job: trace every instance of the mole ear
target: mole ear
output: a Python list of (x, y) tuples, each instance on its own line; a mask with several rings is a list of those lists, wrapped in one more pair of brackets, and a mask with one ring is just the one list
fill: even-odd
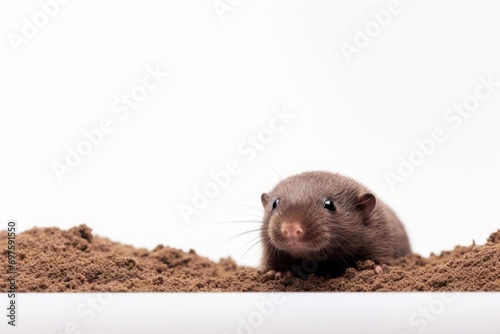
[(270, 198), (270, 195), (266, 193), (263, 193), (261, 196), (261, 201), (264, 208), (266, 207), (269, 202)]
[(368, 216), (373, 210), (375, 206), (376, 202), (375, 196), (373, 194), (369, 193), (359, 194), (356, 200), (356, 207), (360, 210), (361, 210), (364, 216), (365, 217), (369, 217)]

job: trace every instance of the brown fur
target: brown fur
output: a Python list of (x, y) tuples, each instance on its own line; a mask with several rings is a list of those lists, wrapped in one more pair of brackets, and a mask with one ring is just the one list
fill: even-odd
[[(266, 272), (271, 271), (293, 271), (296, 276), (312, 273), (321, 274), (342, 274), (347, 267), (354, 266), (357, 260), (373, 260), (376, 264), (385, 263), (411, 252), (409, 241), (403, 226), (393, 211), (369, 192), (367, 188), (354, 180), (334, 173), (315, 171), (292, 176), (278, 183), (270, 193), (262, 195), (262, 203), (265, 209), (261, 233), (263, 248), (262, 270)], [(304, 231), (297, 241), (307, 249), (290, 247), (290, 240), (282, 236), (281, 226), (288, 223), (299, 224)], [(337, 211), (329, 211), (323, 206), (326, 199), (332, 200)], [(273, 210), (273, 203), (279, 197), (279, 205)]]

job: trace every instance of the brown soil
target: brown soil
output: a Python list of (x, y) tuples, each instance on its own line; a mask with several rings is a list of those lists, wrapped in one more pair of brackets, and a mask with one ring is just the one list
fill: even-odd
[[(371, 260), (359, 264), (357, 268), (348, 269), (342, 277), (332, 278), (311, 276), (306, 280), (295, 278), (287, 285), (280, 281), (266, 279), (254, 268), (237, 266), (232, 259), (223, 259), (216, 263), (196, 254), (194, 250), (187, 252), (160, 245), (153, 250), (139, 249), (92, 235), (91, 229), (83, 224), (66, 231), (55, 228), (34, 228), (17, 236), (16, 242), (18, 273), (17, 278), (17, 290), (23, 292), (79, 292), (104, 291), (165, 292), (169, 291), (184, 292), (211, 291), (215, 292), (230, 291), (240, 292), (255, 291), (500, 291), (500, 230), (492, 234), (484, 246), (457, 246), (454, 250), (424, 258), (415, 254), (399, 259), (391, 266), (383, 266), (382, 274), (375, 274)], [(7, 233), (3, 230), (0, 234), (1, 256), (1, 268), (7, 268)], [(2, 278), (0, 282), (0, 291), (4, 292), (8, 290), (6, 271), (2, 269)]]

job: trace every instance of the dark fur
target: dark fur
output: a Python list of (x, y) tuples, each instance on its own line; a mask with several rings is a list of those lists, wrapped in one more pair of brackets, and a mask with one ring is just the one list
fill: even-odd
[[(270, 193), (262, 195), (262, 201), (265, 211), (261, 232), (263, 247), (262, 269), (264, 273), (270, 270), (283, 271), (291, 270), (298, 276), (297, 269), (303, 273), (330, 274), (335, 275), (343, 273), (347, 267), (351, 267), (359, 260), (373, 260), (376, 264), (385, 263), (411, 252), (409, 241), (403, 226), (392, 210), (370, 193), (368, 189), (354, 180), (340, 175), (327, 172), (306, 172), (288, 178), (278, 183)], [(299, 223), (304, 232), (298, 240), (315, 249), (311, 250), (290, 252), (288, 241), (281, 233), (281, 223)], [(328, 210), (323, 206), (326, 199), (332, 200), (336, 208), (334, 212)], [(281, 199), (279, 204), (273, 211), (272, 206), (276, 198)]]

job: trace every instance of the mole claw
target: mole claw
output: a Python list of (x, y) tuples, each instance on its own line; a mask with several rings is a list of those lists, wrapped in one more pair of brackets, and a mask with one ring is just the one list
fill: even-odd
[(270, 270), (263, 275), (267, 278), (278, 280), (279, 280), (283, 279), (285, 282), (289, 282), (293, 276), (292, 272), (289, 270), (283, 270), (285, 271), (277, 270)]
[(265, 277), (271, 279), (279, 280), (283, 280), (285, 284), (287, 284), (291, 282), (291, 277), (292, 279), (293, 275), (291, 271), (289, 271), (270, 270), (266, 272)]

